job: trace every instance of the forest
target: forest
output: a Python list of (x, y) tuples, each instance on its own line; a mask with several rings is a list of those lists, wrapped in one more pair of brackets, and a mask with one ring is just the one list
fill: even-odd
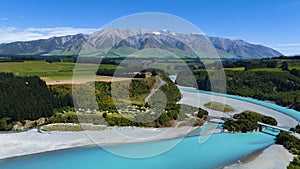
[(55, 99), (44, 82), (38, 77), (17, 77), (10, 73), (0, 73), (0, 120), (1, 118), (0, 129), (5, 130), (10, 127), (6, 125), (11, 122), (25, 120), (25, 119), (32, 120), (36, 119), (40, 117), (48, 117), (53, 115), (53, 111), (56, 107), (56, 105), (60, 101)]

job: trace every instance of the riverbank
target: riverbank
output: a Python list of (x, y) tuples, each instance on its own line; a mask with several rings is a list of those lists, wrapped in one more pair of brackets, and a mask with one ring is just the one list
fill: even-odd
[[(271, 116), (275, 118), (278, 122), (278, 126), (292, 127), (296, 126), (299, 122), (287, 115), (281, 113), (275, 110), (258, 105), (248, 102), (240, 100), (230, 98), (226, 98), (221, 96), (215, 96), (203, 93), (190, 92), (186, 91), (181, 91), (183, 97), (180, 102), (181, 103), (199, 107), (206, 110), (210, 112), (209, 115), (222, 117), (229, 117), (235, 114), (237, 114), (247, 110), (250, 110), (267, 116)], [(233, 164), (225, 167), (225, 169), (250, 169), (258, 167), (262, 169), (279, 169), (286, 168), (290, 162), (293, 158), (293, 155), (286, 150), (283, 146), (274, 144), (265, 149), (255, 152)], [(224, 103), (234, 108), (235, 111), (231, 113), (224, 113), (206, 108), (206, 107), (203, 105), (211, 101), (215, 101), (219, 102)]]
[(238, 161), (237, 163), (236, 163), (223, 168), (226, 169), (249, 169), (256, 168), (259, 166), (260, 169), (281, 169), (286, 168), (293, 159), (293, 155), (281, 145), (278, 145), (274, 144), (263, 150), (261, 150), (250, 155)]
[[(183, 91), (181, 89), (182, 96), (183, 96), (180, 102), (180, 103), (202, 108), (203, 109), (209, 111), (210, 113), (209, 115), (217, 116), (221, 117), (221, 116), (229, 118), (231, 115), (238, 114), (244, 111), (248, 110), (253, 111), (259, 113), (263, 115), (274, 117), (277, 121), (278, 122), (278, 126), (282, 126), (291, 128), (296, 126), (299, 122), (295, 119), (289, 116), (275, 110), (265, 107), (252, 103), (244, 101), (231, 98), (227, 98), (222, 96), (217, 96), (204, 93), (195, 92)], [(211, 110), (203, 105), (207, 103), (212, 101), (216, 101), (217, 102), (224, 103), (232, 107), (235, 111), (231, 113), (225, 113), (213, 110)]]
[(194, 130), (198, 128), (194, 127), (165, 128), (148, 128), (126, 127), (108, 127), (107, 129), (99, 131), (90, 131), (68, 132), (59, 131), (43, 132), (39, 132), (36, 128), (25, 132), (5, 134), (0, 134), (0, 159), (10, 158), (13, 157), (33, 154), (64, 149), (87, 146), (118, 144), (122, 144), (142, 142), (158, 141), (168, 139), (182, 137)]

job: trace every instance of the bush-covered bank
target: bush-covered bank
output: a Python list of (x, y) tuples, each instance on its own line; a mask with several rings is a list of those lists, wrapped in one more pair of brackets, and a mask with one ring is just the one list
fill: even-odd
[(223, 126), (224, 129), (229, 131), (230, 132), (244, 132), (257, 131), (259, 128), (257, 122), (260, 122), (265, 123), (271, 125), (277, 125), (277, 121), (273, 118), (268, 116), (265, 116), (255, 112), (250, 111), (246, 111), (239, 114), (235, 114), (233, 117), (233, 119), (226, 120)]
[(295, 155), (295, 156), (292, 162), (286, 167), (289, 169), (299, 169), (300, 167), (300, 139), (297, 138), (289, 133), (285, 132), (281, 132), (276, 138), (276, 143), (282, 145), (287, 149), (293, 154)]

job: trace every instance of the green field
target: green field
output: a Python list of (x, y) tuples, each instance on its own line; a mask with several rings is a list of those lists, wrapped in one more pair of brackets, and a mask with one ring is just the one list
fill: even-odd
[(298, 61), (289, 61), (288, 64), (290, 66), (288, 66), (290, 70), (293, 69), (295, 69), (300, 70), (300, 62)]
[[(248, 71), (257, 72), (263, 72), (261, 71), (266, 72), (282, 72), (282, 69), (280, 68), (255, 68), (257, 69), (252, 69)], [(235, 68), (224, 68), (225, 71), (243, 71), (246, 69), (243, 67), (239, 67)], [(291, 68), (290, 65), (289, 68)], [(300, 67), (299, 68), (300, 70)]]
[(250, 71), (255, 72), (280, 72), (284, 71), (280, 68), (258, 68), (254, 69), (250, 70)]
[(224, 68), (224, 70), (229, 71), (243, 71), (246, 69), (243, 67), (237, 67), (235, 68)]
[[(253, 69), (249, 70), (249, 71), (256, 72), (282, 72), (282, 69), (280, 68), (257, 68)], [(225, 71), (245, 71), (245, 68), (243, 67), (239, 67), (235, 68), (224, 68)], [(290, 65), (289, 68), (291, 68)], [(300, 67), (299, 68), (300, 70)]]
[(290, 70), (294, 68), (298, 70), (300, 70), (300, 63), (299, 59), (277, 59), (277, 63), (278, 67), (280, 67), (282, 63), (282, 62), (286, 62), (288, 63), (288, 67)]
[[(44, 61), (26, 61), (24, 62), (0, 62), (0, 72), (11, 72), (18, 76), (38, 76), (44, 79), (48, 80), (55, 80), (72, 79), (73, 73), (74, 68), (76, 64), (72, 62), (60, 62), (48, 63)], [(92, 74), (91, 71), (93, 72), (97, 71), (95, 69), (97, 65), (93, 64), (80, 64), (80, 70), (82, 75), (86, 74), (90, 76)], [(100, 68), (107, 69), (113, 69), (117, 67), (114, 65), (102, 64), (98, 67)], [(87, 76), (82, 76), (85, 77), (89, 77)]]

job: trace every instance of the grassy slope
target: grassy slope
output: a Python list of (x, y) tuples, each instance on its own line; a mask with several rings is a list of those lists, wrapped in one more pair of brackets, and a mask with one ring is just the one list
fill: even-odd
[(282, 72), (282, 69), (280, 68), (258, 68), (254, 69), (250, 70), (250, 71), (257, 72)]

